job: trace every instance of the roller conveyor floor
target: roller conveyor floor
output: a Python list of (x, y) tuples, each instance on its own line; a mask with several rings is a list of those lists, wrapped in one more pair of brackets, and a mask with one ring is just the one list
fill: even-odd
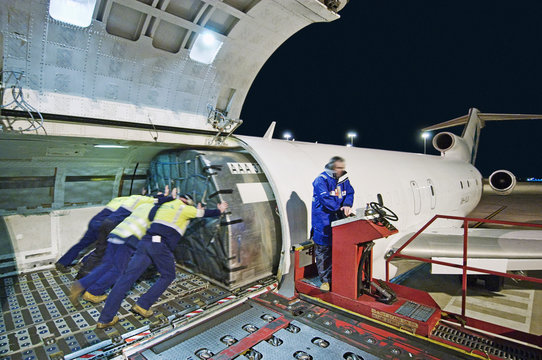
[(64, 274), (53, 269), (24, 274), (19, 276), (0, 279), (0, 303), (2, 307), (2, 315), (0, 319), (0, 359), (71, 359), (97, 351), (121, 339), (129, 343), (130, 337), (136, 338), (154, 325), (162, 323), (174, 317), (190, 313), (230, 295), (228, 291), (208, 282), (195, 275), (178, 270), (176, 279), (153, 308), (156, 314), (147, 319), (129, 311), (139, 296), (151, 286), (155, 279), (140, 281), (130, 290), (119, 311), (120, 320), (114, 327), (98, 331), (95, 325), (104, 304), (93, 304), (81, 299), (79, 305), (75, 306), (67, 298), (77, 270), (72, 269), (70, 273)]

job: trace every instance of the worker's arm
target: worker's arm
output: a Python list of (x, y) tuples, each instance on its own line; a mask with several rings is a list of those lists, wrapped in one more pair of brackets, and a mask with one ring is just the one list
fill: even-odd
[[(201, 207), (201, 204), (198, 204), (198, 208), (197, 209), (198, 213), (197, 217), (217, 217), (221, 215), (228, 207), (228, 206), (227, 202), (222, 202), (218, 204), (217, 205), (217, 209), (208, 210)], [(203, 215), (201, 212), (203, 209)], [(202, 214), (201, 216), (199, 215)]]

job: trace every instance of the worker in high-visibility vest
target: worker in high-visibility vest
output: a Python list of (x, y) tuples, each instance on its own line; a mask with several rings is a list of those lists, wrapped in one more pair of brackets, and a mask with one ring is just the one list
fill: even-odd
[(119, 209), (119, 208), (128, 197), (118, 197), (111, 200), (104, 209), (103, 209), (90, 220), (87, 230), (81, 239), (66, 252), (55, 264), (56, 269), (62, 272), (69, 272), (68, 268), (79, 254), (83, 250), (89, 246), (97, 240), (100, 228), (104, 220), (115, 211)]
[[(148, 217), (153, 207), (158, 205), (145, 203), (139, 206), (123, 221), (112, 230), (108, 237), (106, 251), (102, 262), (87, 275), (74, 283), (70, 291), (70, 298), (74, 304), (80, 295), (84, 290), (83, 299), (94, 303), (98, 303), (106, 299), (105, 291), (114, 284), (124, 271), (139, 242), (146, 232), (151, 223)], [(169, 200), (174, 200), (170, 196)]]
[(115, 284), (108, 297), (104, 307), (98, 320), (97, 328), (104, 328), (114, 325), (118, 320), (116, 314), (126, 293), (151, 263), (155, 265), (160, 276), (153, 286), (137, 300), (136, 304), (132, 307), (133, 311), (145, 317), (149, 317), (154, 313), (149, 309), (168, 287), (175, 278), (175, 263), (174, 250), (185, 231), (191, 219), (198, 217), (217, 217), (226, 210), (229, 205), (225, 202), (219, 203), (216, 210), (205, 210), (199, 206), (197, 208), (193, 206), (193, 201), (189, 195), (185, 194), (176, 200), (165, 203), (159, 207), (155, 213), (151, 212), (149, 216), (152, 223), (146, 234), (139, 243), (136, 251), (124, 273)]
[(123, 199), (122, 203), (118, 209), (112, 213), (105, 219), (100, 227), (96, 242), (96, 246), (94, 250), (81, 261), (83, 263), (75, 279), (79, 279), (89, 274), (91, 270), (100, 264), (107, 247), (107, 239), (110, 232), (125, 219), (139, 206), (146, 204), (156, 204), (162, 196), (158, 198), (141, 195), (133, 195)]

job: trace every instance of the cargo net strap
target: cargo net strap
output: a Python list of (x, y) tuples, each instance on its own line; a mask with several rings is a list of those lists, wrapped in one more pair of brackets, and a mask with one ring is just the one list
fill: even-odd
[[(208, 209), (215, 209), (217, 203), (221, 201), (220, 191), (217, 190), (212, 177), (220, 173), (222, 167), (206, 164), (202, 154), (195, 151), (173, 151), (158, 155), (151, 163), (147, 181), (149, 193), (160, 191), (167, 185), (171, 188), (176, 187), (179, 194), (190, 194), (196, 204), (200, 203)], [(194, 271), (208, 276), (228, 285), (230, 269), (228, 267), (228, 252), (225, 244), (228, 235), (226, 226), (221, 226), (221, 218), (197, 218), (192, 220), (175, 251), (175, 256), (178, 263)]]

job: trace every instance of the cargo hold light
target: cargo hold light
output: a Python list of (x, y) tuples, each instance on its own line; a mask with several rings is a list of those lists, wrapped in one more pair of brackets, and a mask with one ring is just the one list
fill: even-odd
[(125, 149), (123, 148), (128, 148), (128, 146), (119, 145), (109, 144), (97, 144), (93, 146), (96, 148), (120, 148)]
[(83, 27), (88, 27), (91, 23), (96, 3), (96, 0), (50, 0), (49, 11), (50, 16), (59, 21), (73, 25)]
[(191, 59), (205, 64), (211, 64), (214, 60), (220, 49), (223, 44), (223, 42), (217, 39), (212, 33), (207, 31), (199, 34), (198, 35), (192, 47), (189, 55)]

